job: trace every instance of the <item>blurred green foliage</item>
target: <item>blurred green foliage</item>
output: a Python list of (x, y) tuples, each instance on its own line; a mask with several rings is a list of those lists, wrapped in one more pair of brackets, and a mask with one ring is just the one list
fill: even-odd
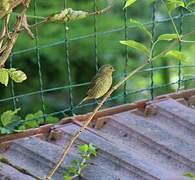
[[(14, 84), (14, 96), (39, 91), (41, 91), (39, 67), (37, 61), (40, 57), (41, 73), (43, 81), (43, 90), (58, 87), (66, 87), (59, 90), (43, 93), (46, 113), (62, 110), (69, 107), (70, 103), (69, 84), (74, 85), (89, 82), (96, 71), (95, 64), (96, 60), (95, 53), (97, 51), (98, 66), (109, 63), (115, 66), (117, 70), (114, 76), (115, 82), (124, 76), (125, 68), (128, 72), (141, 64), (145, 61), (145, 56), (136, 51), (128, 48), (128, 60), (126, 68), (126, 58), (125, 47), (118, 42), (125, 39), (125, 18), (124, 1), (118, 1), (112, 11), (96, 17), (97, 40), (97, 49), (95, 49), (94, 20), (94, 16), (85, 19), (65, 24), (60, 24), (50, 23), (40, 27), (36, 30), (33, 30), (37, 37), (37, 41), (31, 39), (26, 33), (22, 33), (14, 49), (14, 53), (11, 60), (13, 68), (18, 68), (24, 71), (29, 78), (21, 84)], [(127, 39), (130, 39), (145, 43), (146, 46), (150, 46), (150, 42), (145, 34), (130, 25), (129, 18), (141, 21), (143, 23), (148, 23), (147, 27), (149, 31), (152, 31), (152, 8), (151, 1), (139, 1), (127, 9)], [(63, 9), (64, 5), (63, 1), (55, 1), (50, 0), (44, 1), (32, 2), (28, 15), (33, 15), (45, 17)], [(15, 99), (17, 106), (22, 108), (21, 114), (24, 114), (37, 111), (42, 109), (41, 92), (34, 95), (21, 97)], [(145, 70), (127, 82), (127, 92), (133, 92), (141, 89), (150, 88), (151, 84), (151, 72)], [(178, 81), (178, 68), (176, 68), (156, 70), (153, 75), (154, 81), (154, 85), (158, 86)], [(195, 47), (194, 43), (184, 44), (182, 49), (188, 58), (182, 64), (190, 67), (182, 68), (182, 73), (184, 77), (188, 74), (194, 75), (194, 68), (190, 66), (194, 63), (194, 53)], [(81, 10), (94, 12), (94, 2), (90, 0), (69, 0), (67, 6), (77, 10)], [(164, 33), (175, 33), (170, 20), (162, 23), (155, 22), (155, 37)], [(87, 85), (71, 88), (73, 99), (73, 105), (77, 104), (82, 98), (87, 90)], [(183, 19), (183, 33), (187, 33), (195, 29), (194, 16), (188, 16)], [(139, 99), (150, 98), (150, 91), (143, 91), (145, 92), (127, 95), (127, 102), (131, 102)], [(154, 63), (154, 67), (169, 66), (173, 66), (178, 65), (178, 61), (175, 61), (169, 58), (163, 58)], [(160, 21), (168, 17), (166, 10), (159, 2), (156, 6), (156, 20)], [(153, 91), (155, 96), (177, 90), (177, 84), (172, 86), (156, 89)], [(0, 99), (11, 97), (13, 94), (11, 83), (9, 89), (0, 85), (1, 90)], [(1, 112), (13, 108), (13, 101), (9, 100), (4, 102), (0, 101)], [(100, 0), (96, 2), (98, 9), (104, 8), (112, 1)], [(123, 95), (106, 105), (111, 105), (122, 104), (124, 101)], [(153, 53), (157, 54), (167, 47), (168, 42), (164, 42), (158, 45), (158, 49)], [(120, 88), (114, 95), (122, 95), (124, 88)], [(90, 110), (93, 107), (80, 109), (83, 113)], [(69, 73), (67, 61), (67, 54), (70, 65), (70, 75)], [(29, 18), (30, 25), (35, 22), (34, 18)], [(181, 19), (175, 21), (179, 28)], [(172, 15), (176, 16), (180, 14), (179, 10)], [(69, 30), (65, 33), (66, 25)], [(195, 40), (193, 36), (189, 40)], [(66, 47), (66, 36), (68, 44)]]

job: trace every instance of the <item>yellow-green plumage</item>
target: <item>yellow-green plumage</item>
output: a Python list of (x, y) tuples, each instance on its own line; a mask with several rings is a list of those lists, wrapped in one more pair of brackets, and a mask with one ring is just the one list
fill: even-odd
[(97, 99), (103, 96), (107, 93), (110, 88), (112, 84), (112, 74), (114, 70), (114, 68), (110, 65), (105, 65), (101, 67), (93, 79), (92, 79), (89, 90), (88, 89), (87, 96), (78, 104), (80, 104), (87, 100), (92, 99)]

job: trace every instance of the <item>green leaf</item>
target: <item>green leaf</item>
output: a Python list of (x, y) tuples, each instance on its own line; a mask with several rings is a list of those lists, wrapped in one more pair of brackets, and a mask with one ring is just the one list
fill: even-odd
[(137, 1), (135, 0), (127, 0), (125, 4), (124, 8), (126, 8), (130, 6)]
[(91, 144), (89, 144), (89, 150), (88, 151), (95, 156), (96, 156), (97, 151), (96, 153), (96, 147), (95, 147)]
[(43, 111), (40, 110), (33, 114), (34, 117), (33, 118), (38, 120), (36, 120), (40, 126), (42, 124), (44, 123), (44, 117), (43, 119), (44, 114)]
[(26, 130), (26, 129), (25, 125), (21, 125), (18, 127), (17, 128), (16, 130), (13, 131), (18, 132), (22, 132)]
[(193, 179), (195, 178), (195, 174), (188, 172), (184, 174), (184, 176), (189, 177)]
[(182, 52), (175, 50), (170, 50), (172, 51), (167, 52), (165, 56), (168, 56), (178, 60), (185, 60), (186, 58), (186, 57), (183, 52)]
[(7, 86), (9, 81), (9, 77), (8, 70), (4, 68), (0, 68), (0, 83), (5, 84), (3, 85)]
[(80, 167), (82, 169), (86, 168), (88, 165), (89, 164), (81, 164)]
[(75, 175), (73, 174), (77, 174), (78, 169), (75, 167), (70, 167), (68, 170), (69, 173)]
[(195, 75), (191, 74), (186, 74), (188, 75), (184, 75), (183, 78), (183, 82), (184, 90), (195, 88)]
[(56, 117), (50, 116), (46, 118), (46, 123), (50, 124), (54, 124), (59, 122), (59, 119)]
[(167, 9), (168, 7), (169, 12), (171, 12), (178, 8), (178, 7), (182, 7), (185, 8), (185, 3), (181, 0), (168, 0), (167, 5)]
[(152, 39), (152, 35), (144, 25), (138, 21), (131, 19), (130, 20), (130, 24), (131, 24), (135, 26), (141, 30), (142, 32), (146, 33), (147, 36), (151, 39)]
[(19, 117), (15, 115), (20, 111), (20, 108), (17, 109), (13, 111), (11, 110), (7, 111), (2, 114), (0, 119), (3, 126), (4, 127), (11, 123), (15, 120), (18, 120), (19, 118)]
[[(30, 120), (24, 123), (25, 129), (35, 128), (39, 127), (39, 124), (35, 121), (37, 120), (31, 120), (33, 121)], [(27, 118), (32, 119), (31, 117), (34, 117), (30, 115), (26, 118), (29, 119)]]
[(159, 36), (157, 40), (158, 41), (163, 41), (161, 40), (170, 41), (176, 39), (178, 39), (178, 35), (176, 34), (163, 34)]
[(63, 178), (64, 176), (64, 180), (72, 180), (71, 176), (66, 173), (64, 173)]
[(17, 83), (20, 83), (27, 79), (27, 77), (25, 73), (20, 70), (16, 70), (15, 68), (11, 68), (10, 70), (9, 68), (9, 75), (11, 79)]
[(187, 5), (187, 7), (195, 5), (195, 0), (191, 0)]
[(120, 43), (128, 46), (135, 49), (139, 50), (144, 53), (148, 56), (149, 56), (149, 51), (147, 47), (140, 43), (132, 40), (128, 40), (126, 41), (120, 41)]
[(0, 127), (0, 135), (4, 135), (12, 133), (12, 131), (6, 128), (2, 127)]
[(27, 129), (30, 128), (35, 128), (39, 126), (39, 125), (44, 123), (44, 118), (42, 118), (43, 114), (43, 113), (41, 110), (33, 114), (31, 113), (32, 114), (27, 114), (25, 118), (25, 120), (30, 120), (26, 122), (25, 121), (25, 126)]
[(81, 146), (79, 146), (79, 151), (82, 152), (88, 152), (89, 148), (90, 147), (86, 144), (85, 144)]
[(77, 165), (81, 162), (78, 161), (80, 160), (75, 159), (71, 160), (71, 164), (76, 165)]

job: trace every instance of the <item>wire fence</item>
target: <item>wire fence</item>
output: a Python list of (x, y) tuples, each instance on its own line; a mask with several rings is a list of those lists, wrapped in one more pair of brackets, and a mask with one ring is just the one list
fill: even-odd
[[(28, 104), (28, 99), (34, 96), (39, 96), (39, 100), (36, 105), (40, 107), (46, 117), (53, 115), (59, 116), (70, 115), (77, 112), (77, 111), (85, 113), (97, 104), (97, 102), (88, 102), (79, 106), (75, 102), (75, 96), (74, 89), (77, 93), (83, 86), (86, 92), (89, 82), (73, 83), (72, 72), (74, 68), (74, 64), (70, 55), (71, 47), (71, 43), (81, 41), (87, 41), (87, 39), (93, 39), (93, 46), (89, 47), (93, 49), (93, 63), (94, 73), (96, 72), (102, 63), (99, 58), (100, 53), (99, 50), (99, 37), (112, 36), (119, 32), (123, 34), (122, 38), (126, 40), (129, 39), (129, 35), (136, 27), (129, 25), (128, 21), (129, 17), (129, 9), (121, 9), (123, 21), (123, 25), (120, 27), (113, 28), (103, 31), (98, 27), (98, 19), (97, 15), (94, 15), (92, 22), (89, 26), (93, 27), (93, 32), (88, 34), (70, 37), (66, 27), (72, 25), (65, 23), (63, 27), (64, 33), (63, 39), (43, 44), (39, 44), (40, 39), (42, 38), (38, 28), (35, 29), (35, 39), (33, 47), (20, 50), (13, 51), (10, 57), (10, 67), (13, 67), (14, 59), (18, 56), (23, 57), (25, 54), (34, 53), (34, 58), (36, 61), (37, 70), (38, 89), (25, 93), (16, 91), (15, 84), (11, 81), (10, 88), (10, 96), (6, 97), (1, 97), (0, 102), (0, 107), (11, 103), (14, 109), (18, 107), (25, 108)], [(170, 92), (175, 90), (177, 91), (181, 90), (185, 82), (192, 82), (195, 80), (195, 76), (192, 75), (187, 78), (184, 78), (183, 70), (188, 68), (191, 73), (192, 68), (195, 68), (195, 64), (184, 64), (180, 61), (177, 65), (177, 62), (173, 65), (155, 66), (155, 63), (151, 63), (150, 66), (139, 72), (142, 76), (148, 75), (149, 85), (135, 90), (128, 87), (132, 84), (128, 81), (125, 83), (123, 89), (116, 93), (107, 100), (107, 106), (111, 106), (124, 103), (131, 103), (130, 99), (136, 95), (139, 99), (146, 97), (149, 99), (153, 99), (156, 95), (155, 91), (158, 91), (164, 88), (171, 87)], [(48, 67), (43, 66), (42, 57), (41, 55), (43, 50), (51, 50), (48, 48), (53, 48), (61, 45), (63, 46), (63, 63), (65, 71), (64, 75), (64, 85), (45, 88), (44, 81), (44, 68), (52, 68), (52, 65)], [(149, 22), (145, 22), (144, 25), (151, 30), (153, 39), (156, 39), (159, 34), (157, 25), (161, 24), (165, 26), (168, 22), (169, 24), (172, 19), (164, 17), (159, 20), (157, 16), (158, 9), (156, 3), (153, 3), (151, 10), (151, 19)], [(62, 90), (65, 95), (59, 98), (63, 98), (66, 102), (64, 108), (58, 109), (54, 109), (48, 113), (46, 102), (51, 93), (60, 94)], [(177, 79), (171, 80), (171, 82), (167, 83), (156, 84), (155, 73), (164, 70), (173, 70), (177, 75)], [(120, 79), (126, 76), (129, 71), (128, 65), (131, 59), (129, 49), (126, 47), (122, 47), (124, 51), (123, 56), (123, 64), (122, 71), (119, 71), (113, 78)], [(185, 12), (181, 10), (178, 14), (173, 17), (174, 20), (178, 22), (178, 28), (181, 35), (184, 31), (184, 23), (186, 18), (194, 17), (195, 12)], [(33, 8), (33, 15), (38, 17), (38, 0), (34, 0), (32, 4)], [(92, 10), (95, 11), (98, 9), (98, 0), (93, 0), (93, 5)], [(179, 41), (178, 46), (179, 52), (184, 50), (183, 44)], [(64, 0), (64, 8), (68, 7), (71, 0)], [(20, 124), (29, 121), (33, 121), (34, 119), (21, 121)], [(119, 7), (123, 7), (125, 1), (121, 2)], [(147, 93), (147, 96), (140, 96), (141, 93)], [(58, 98), (56, 98), (54, 103), (58, 104)], [(33, 19), (36, 24), (38, 19)], [(14, 124), (13, 127), (17, 126), (19, 124)], [(20, 84), (20, 89), (24, 85)], [(113, 9), (113, 14), (116, 12)], [(108, 62), (112, 64), (112, 61)], [(120, 99), (120, 101), (116, 100)], [(78, 110), (82, 109), (82, 111)]]

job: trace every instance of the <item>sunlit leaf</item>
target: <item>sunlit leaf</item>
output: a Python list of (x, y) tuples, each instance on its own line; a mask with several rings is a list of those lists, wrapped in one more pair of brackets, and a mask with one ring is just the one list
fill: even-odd
[(9, 68), (9, 75), (11, 79), (17, 83), (20, 83), (27, 79), (27, 77), (25, 73), (20, 70), (16, 70), (15, 68), (11, 68), (10, 70)]
[(68, 173), (65, 173), (63, 174), (64, 180), (72, 180), (71, 176), (68, 175)]
[(60, 121), (59, 120), (57, 117), (49, 116), (50, 117), (46, 117), (46, 123), (50, 124), (54, 124)]
[(130, 6), (137, 1), (135, 0), (127, 0), (125, 4), (124, 8), (126, 8)]
[(130, 18), (130, 23), (138, 28), (143, 32), (146, 33), (147, 36), (151, 39), (152, 39), (152, 35), (144, 25), (138, 21), (131, 19)]
[(78, 170), (77, 167), (70, 167), (68, 170), (69, 173), (72, 174), (76, 174)]
[(185, 3), (181, 0), (168, 0), (167, 5), (167, 9), (168, 7), (169, 12), (171, 12), (178, 8), (178, 7), (182, 7), (185, 8)]
[(37, 127), (44, 122), (44, 118), (42, 118), (43, 114), (43, 112), (41, 111), (37, 111), (39, 112), (28, 114), (26, 115), (25, 120), (27, 120), (27, 122), (25, 122), (25, 126), (27, 129), (30, 128), (35, 128)]
[(195, 178), (195, 174), (188, 172), (184, 174), (184, 176), (189, 177), (193, 179)]
[(182, 52), (176, 50), (172, 50), (168, 52), (167, 51), (166, 56), (171, 57), (178, 60), (185, 60), (186, 58), (185, 54)]
[(195, 0), (191, 0), (187, 5), (187, 7), (195, 5)]
[(176, 34), (163, 34), (159, 36), (157, 40), (158, 41), (163, 41), (161, 40), (170, 41), (176, 39), (178, 39), (178, 35)]
[(3, 85), (7, 86), (9, 81), (9, 77), (8, 70), (4, 68), (0, 68), (0, 83), (5, 84)]
[(81, 146), (79, 146), (79, 148), (80, 152), (87, 152), (89, 148), (90, 147), (86, 144), (85, 144)]
[(128, 46), (135, 49), (139, 50), (147, 55), (149, 55), (149, 51), (147, 47), (144, 45), (136, 41), (130, 40), (126, 40), (128, 41), (120, 41), (120, 43)]
[(88, 151), (95, 156), (96, 156), (97, 151), (96, 153), (96, 147), (91, 144), (89, 144), (89, 150)]
[(18, 116), (15, 115), (20, 111), (20, 108), (17, 109), (13, 110), (15, 111), (10, 110), (5, 112), (2, 114), (0, 119), (1, 123), (3, 126), (4, 127), (9, 124), (18, 119)]
[(12, 133), (12, 131), (6, 128), (0, 127), (0, 135), (4, 135)]

